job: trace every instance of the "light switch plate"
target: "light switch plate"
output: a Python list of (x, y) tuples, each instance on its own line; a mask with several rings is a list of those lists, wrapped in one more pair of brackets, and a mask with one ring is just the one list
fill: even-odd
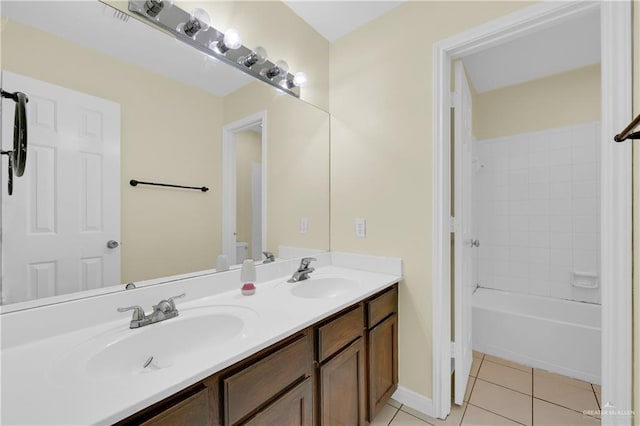
[(308, 232), (309, 220), (309, 219), (304, 217), (300, 219), (299, 230), (299, 231), (301, 234), (305, 234)]
[(362, 218), (357, 218), (359, 219), (355, 219), (355, 236), (359, 238), (365, 238), (366, 236), (366, 219)]

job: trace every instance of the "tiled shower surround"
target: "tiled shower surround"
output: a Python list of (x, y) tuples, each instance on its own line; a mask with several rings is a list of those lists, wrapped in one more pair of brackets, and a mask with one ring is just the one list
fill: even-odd
[(477, 141), (474, 154), (474, 222), (481, 245), (478, 250), (478, 284), (483, 287), (600, 304), (599, 227), (600, 171), (598, 142), (600, 131), (599, 122), (579, 125)]

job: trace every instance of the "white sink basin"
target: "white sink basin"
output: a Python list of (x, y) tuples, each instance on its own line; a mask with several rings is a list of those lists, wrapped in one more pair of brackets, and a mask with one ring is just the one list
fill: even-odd
[(179, 309), (180, 316), (136, 329), (128, 329), (128, 323), (93, 338), (74, 349), (63, 358), (60, 366), (63, 371), (66, 367), (75, 372), (89, 377), (104, 376), (125, 376), (151, 373), (164, 370), (174, 366), (188, 363), (207, 354), (215, 354), (216, 350), (250, 336), (253, 323), (258, 319), (257, 313), (247, 308), (232, 306), (213, 306), (185, 309)]
[(316, 277), (312, 276), (309, 279), (292, 284), (293, 286), (290, 290), (293, 296), (304, 298), (310, 298), (314, 299), (319, 298), (332, 298), (340, 296), (355, 289), (359, 284), (357, 281), (341, 277)]

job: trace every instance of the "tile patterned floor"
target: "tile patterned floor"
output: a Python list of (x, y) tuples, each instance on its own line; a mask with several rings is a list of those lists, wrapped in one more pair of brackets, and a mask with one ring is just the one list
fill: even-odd
[[(539, 425), (558, 426), (601, 425), (597, 413), (600, 408), (600, 386), (548, 372), (540, 369), (534, 369), (489, 355), (474, 352), (474, 357), (463, 406), (452, 405), (452, 411), (446, 420), (434, 419), (392, 400), (386, 405), (370, 425), (373, 426), (480, 425), (518, 425), (535, 426)], [(590, 415), (582, 414), (587, 411)]]

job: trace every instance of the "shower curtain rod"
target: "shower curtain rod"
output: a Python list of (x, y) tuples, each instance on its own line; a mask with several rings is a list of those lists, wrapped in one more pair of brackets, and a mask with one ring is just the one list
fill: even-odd
[(621, 142), (627, 139), (640, 139), (640, 131), (631, 133), (634, 128), (640, 125), (640, 114), (634, 118), (629, 125), (621, 132), (614, 137), (615, 142)]

